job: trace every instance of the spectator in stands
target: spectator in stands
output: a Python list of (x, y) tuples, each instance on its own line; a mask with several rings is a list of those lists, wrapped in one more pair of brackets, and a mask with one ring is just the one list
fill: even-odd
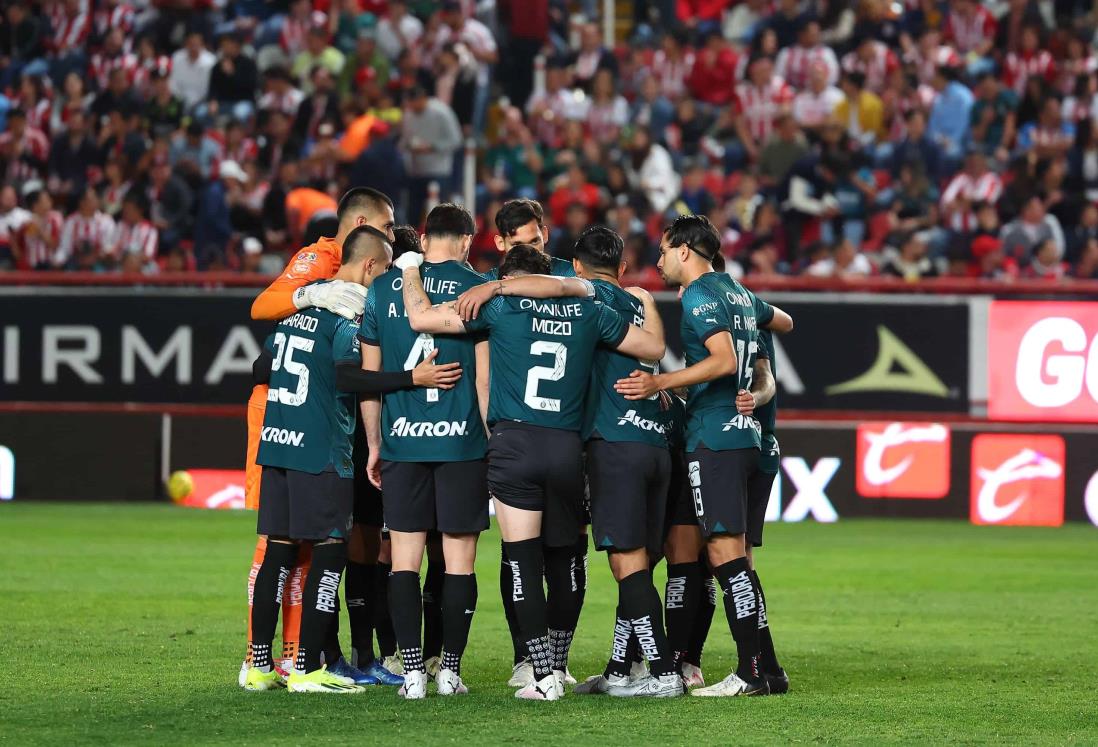
[(748, 80), (737, 84), (735, 91), (735, 107), (736, 117), (734, 125), (741, 145), (750, 161), (756, 161), (761, 148), (773, 133), (775, 116), (792, 105), (793, 91), (782, 79), (773, 73), (773, 59), (759, 55), (748, 64)]
[(6, 183), (19, 184), (32, 179), (44, 179), (50, 146), (49, 140), (42, 131), (28, 125), (26, 115), (21, 109), (12, 109), (8, 114), (6, 132), (0, 134), (0, 163)]
[(538, 178), (542, 171), (544, 161), (531, 132), (526, 126), (518, 109), (511, 106), (504, 114), (502, 121), (502, 139), (486, 153), (482, 180), (487, 186), (487, 190), (496, 195), (509, 195), (536, 200)]
[(629, 120), (633, 125), (647, 128), (654, 139), (661, 142), (664, 138), (666, 129), (674, 117), (674, 105), (661, 92), (658, 80), (654, 75), (649, 74), (645, 76), (640, 88), (640, 95), (632, 105)]
[(157, 73), (153, 79), (151, 99), (145, 104), (144, 115), (149, 127), (150, 134), (154, 137), (164, 137), (169, 135), (179, 127), (183, 119), (184, 107), (180, 99), (172, 94), (168, 75)]
[(642, 191), (647, 199), (650, 209), (659, 214), (663, 213), (679, 193), (681, 178), (674, 168), (670, 155), (664, 147), (652, 141), (647, 129), (637, 127), (633, 132), (626, 163), (626, 172), (633, 187)]
[(249, 57), (242, 54), (241, 39), (234, 31), (223, 35), (220, 41), (220, 56), (215, 66), (211, 69), (208, 90), (208, 114), (215, 115), (222, 111), (240, 121), (247, 120), (254, 113), (254, 101), (258, 78), (258, 74), (255, 62)]
[(967, 145), (974, 99), (972, 92), (958, 80), (958, 69), (948, 66), (939, 66), (934, 78), (933, 87), (937, 93), (930, 111), (927, 127), (927, 133), (942, 149), (945, 167), (952, 171), (963, 156)]
[(22, 266), (31, 269), (55, 269), (63, 267), (68, 258), (57, 252), (60, 241), (63, 219), (61, 213), (54, 209), (53, 199), (40, 183), (35, 182), (32, 190), (26, 196), (26, 203), (30, 211), (29, 221), (24, 223), (18, 236), (17, 244), (19, 248), (18, 257)]
[(1093, 280), (1098, 279), (1098, 238), (1092, 238), (1087, 241), (1075, 266), (1074, 277), (1081, 280)]
[(424, 32), (423, 23), (415, 16), (408, 12), (408, 3), (404, 0), (390, 0), (388, 14), (379, 20), (377, 28), (377, 41), (380, 51), (388, 57), (394, 63), (402, 50), (419, 42)]
[(62, 199), (67, 200), (84, 191), (90, 171), (101, 164), (100, 153), (89, 132), (83, 111), (77, 110), (70, 113), (66, 131), (55, 138), (50, 150), (48, 187), (51, 193)]
[(31, 212), (18, 205), (18, 197), (15, 187), (10, 184), (0, 185), (0, 269), (15, 269), (18, 248), (13, 246), (18, 239), (18, 235), (23, 227), (31, 218)]
[[(583, 23), (580, 29), (580, 44), (573, 61), (575, 85), (589, 93), (592, 89), (596, 74), (605, 68), (615, 75), (619, 67), (612, 51), (603, 47), (601, 29), (596, 22)], [(681, 47), (677, 42), (678, 38), (673, 35), (667, 35), (676, 42), (669, 46), (665, 43), (664, 52), (668, 62), (673, 65), (682, 60)]]
[(44, 43), (45, 29), (41, 21), (32, 14), (26, 2), (22, 0), (15, 0), (8, 5), (0, 22), (0, 87), (6, 87), (12, 84), (20, 74), (33, 75), (44, 74), (48, 69), (46, 62), (42, 59), (45, 52)]
[(884, 107), (880, 97), (865, 87), (865, 76), (860, 71), (844, 72), (840, 83), (844, 99), (838, 103), (835, 109), (835, 118), (845, 126), (847, 135), (853, 140), (869, 150), (877, 140), (886, 136), (884, 120)]
[(941, 204), (943, 219), (947, 228), (959, 233), (969, 232), (975, 228), (977, 218), (972, 207), (977, 203), (996, 203), (1003, 191), (1002, 180), (988, 168), (987, 158), (981, 151), (973, 150), (966, 157), (964, 170), (952, 178), (942, 195)]
[(854, 49), (843, 57), (842, 66), (844, 73), (861, 73), (864, 88), (873, 93), (878, 94), (884, 90), (886, 82), (893, 71), (900, 66), (895, 54), (885, 43), (869, 34), (860, 38)]
[(1019, 151), (1034, 150), (1039, 159), (1063, 155), (1073, 143), (1075, 138), (1075, 124), (1069, 121), (1063, 121), (1060, 100), (1053, 95), (1049, 95), (1042, 103), (1038, 120), (1024, 125), (1018, 133), (1017, 144)]
[(809, 136), (814, 136), (821, 127), (832, 118), (837, 107), (845, 98), (841, 90), (829, 81), (830, 72), (826, 64), (818, 60), (810, 64), (807, 79), (807, 88), (796, 94), (792, 107), (792, 113), (797, 123)]
[(772, 194), (782, 183), (794, 165), (809, 153), (809, 147), (794, 117), (787, 113), (781, 113), (776, 120), (774, 133), (759, 155), (758, 171), (759, 183), (766, 192)]
[(234, 161), (226, 160), (219, 165), (218, 179), (211, 181), (199, 197), (194, 236), (194, 256), (199, 270), (226, 266), (226, 253), (233, 231), (230, 215), (231, 203), (240, 200), (244, 185), (248, 182), (248, 176), (241, 166)]
[(803, 16), (797, 36), (797, 44), (781, 50), (776, 58), (775, 72), (796, 89), (805, 89), (808, 85), (813, 66), (821, 66), (825, 72), (827, 85), (835, 85), (839, 79), (839, 63), (832, 49), (820, 42), (820, 22), (812, 16)]
[(206, 48), (204, 37), (200, 31), (190, 31), (185, 39), (184, 46), (172, 55), (169, 81), (172, 94), (180, 100), (189, 111), (206, 100), (208, 95), (211, 71), (217, 63), (217, 57)]
[(96, 267), (109, 249), (109, 244), (115, 232), (115, 221), (108, 215), (99, 209), (99, 196), (94, 188), (88, 187), (81, 192), (77, 211), (64, 220), (58, 247), (58, 257), (69, 258), (80, 269), (90, 270)]
[(126, 271), (146, 272), (154, 270), (159, 248), (159, 236), (156, 228), (147, 218), (147, 202), (141, 195), (130, 192), (123, 201), (121, 216), (110, 244), (110, 256)]
[(296, 80), (300, 82), (300, 87), (305, 94), (311, 94), (314, 89), (313, 71), (318, 66), (326, 68), (333, 78), (340, 75), (345, 64), (345, 57), (342, 52), (330, 44), (330, 34), (325, 26), (313, 26), (306, 32), (304, 49), (294, 57), (291, 73)]
[(311, 93), (301, 101), (296, 110), (293, 127), (293, 137), (297, 143), (307, 144), (316, 138), (318, 130), (322, 122), (339, 122), (341, 118), (339, 98), (336, 92), (335, 78), (329, 69), (321, 65), (317, 65), (311, 69)]
[(911, 233), (903, 236), (897, 247), (890, 246), (886, 248), (881, 268), (881, 274), (897, 277), (909, 282), (915, 282), (923, 278), (934, 277), (941, 273), (938, 264), (927, 255), (927, 245), (923, 237), (918, 233)]
[(810, 264), (805, 270), (805, 274), (816, 277), (839, 278), (852, 278), (865, 277), (872, 274), (872, 266), (864, 254), (859, 253), (854, 243), (847, 239), (841, 239), (828, 247), (827, 253)]
[(893, 179), (899, 179), (902, 167), (917, 164), (926, 176), (936, 182), (942, 177), (942, 153), (939, 144), (926, 135), (927, 120), (924, 111), (916, 108), (908, 112), (905, 118), (906, 128), (906, 136), (900, 142), (896, 143), (885, 163)]
[[(173, 249), (183, 239), (190, 236), (193, 222), (194, 193), (188, 182), (175, 172), (169, 162), (160, 161), (153, 164), (150, 173), (150, 179), (144, 193), (149, 199), (138, 202), (131, 206), (131, 224), (136, 224), (133, 211), (140, 209), (142, 216), (151, 218), (151, 225), (161, 234), (158, 243), (169, 249)], [(141, 188), (131, 190), (135, 197), (142, 194)], [(155, 259), (155, 252), (147, 253), (150, 259)], [(125, 220), (125, 201), (123, 201), (123, 220)], [(145, 238), (138, 242), (143, 245)]]
[(1057, 251), (1057, 260), (1063, 256), (1066, 244), (1063, 230), (1057, 218), (1047, 212), (1044, 200), (1040, 194), (1034, 194), (1026, 202), (1019, 216), (1003, 226), (1000, 236), (1005, 254), (1022, 265), (1035, 256), (1036, 252), (1050, 239), (1054, 243)]
[(971, 129), (971, 144), (999, 162), (1005, 162), (1009, 156), (1009, 147), (1014, 141), (1016, 130), (1016, 111), (1018, 104), (1018, 96), (1010, 89), (1004, 86), (998, 77), (992, 72), (986, 72), (980, 77), (975, 90), (976, 97), (972, 108)]
[(409, 194), (407, 219), (414, 225), (418, 225), (422, 219), (430, 182), (436, 182), (442, 194), (447, 194), (451, 191), (454, 154), (462, 145), (462, 136), (459, 124), (452, 110), (437, 99), (429, 96), (423, 86), (416, 86), (407, 92), (405, 114), (399, 147), (404, 152)]
[(712, 106), (723, 106), (728, 104), (731, 100), (735, 82), (735, 73), (738, 60), (736, 54), (730, 49), (717, 31), (711, 31), (706, 34), (702, 48), (696, 52), (693, 64), (686, 82), (691, 96), (699, 101)]
[(296, 160), (301, 156), (302, 144), (292, 135), (290, 119), (283, 112), (276, 110), (269, 112), (265, 131), (258, 141), (259, 149), (257, 161), (262, 171), (268, 174), (277, 174), (283, 160)]

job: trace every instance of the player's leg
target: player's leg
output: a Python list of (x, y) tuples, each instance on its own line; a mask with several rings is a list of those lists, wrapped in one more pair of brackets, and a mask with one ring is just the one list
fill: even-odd
[[(253, 390), (248, 402), (246, 419), (247, 433), (245, 468), (245, 508), (253, 510), (258, 510), (262, 468), (256, 461), (265, 411), (268, 389), (266, 385), (257, 385)], [(245, 658), (240, 673), (238, 682), (242, 688), (251, 662), (252, 622), (252, 608), (255, 576), (263, 560), (266, 544), (266, 537), (259, 536), (248, 577), (247, 590), (248, 607), (247, 642)]]
[(290, 500), (290, 536), (312, 546), (311, 560), (303, 591), (300, 638), (294, 672), (287, 680), (287, 688), (292, 692), (359, 693), (364, 689), (328, 670), (322, 660), (326, 639), (339, 609), (339, 589), (347, 558), (345, 535), (351, 526), (353, 509), (353, 481), (349, 478), (342, 478), (334, 471), (326, 471), (319, 474), (287, 471)]
[(506, 553), (506, 543), (501, 540), (500, 547), (501, 562), (500, 567), (499, 586), (504, 613), (512, 643), (513, 653), (513, 666), (511, 678), (507, 684), (512, 687), (523, 687), (531, 682), (532, 668), (529, 663), (528, 653), (523, 644), (511, 592), (512, 584), (512, 569)]
[(757, 596), (746, 555), (747, 497), (747, 483), (758, 462), (759, 449), (742, 449), (715, 451), (699, 448), (691, 456), (690, 472), (696, 476), (696, 485), (692, 482), (698, 518), (707, 540), (707, 552), (716, 577), (724, 593), (724, 605), (729, 628), (737, 648), (738, 663), (734, 672), (716, 685), (691, 691), (694, 696), (765, 695), (768, 691), (766, 680), (760, 676), (758, 664), (759, 652), (758, 611)]
[(478, 535), (489, 526), (488, 514), (487, 463), (481, 459), (437, 465), (435, 472), (435, 486), (437, 525), (442, 534), (444, 558), (446, 570), (441, 597), (443, 643), (441, 668), (436, 679), (439, 695), (464, 694), (468, 691), (461, 677), (461, 664), (477, 602), (477, 581), (474, 573)]
[(403, 669), (404, 683), (399, 692), (405, 699), (420, 699), (425, 697), (427, 680), (422, 644), (423, 605), (420, 572), (427, 541), (427, 533), (435, 528), (433, 464), (409, 462), (383, 462), (382, 469), (384, 519), (390, 533), (392, 560), (392, 572), (389, 578), (389, 597), (392, 621)]
[(247, 581), (247, 645), (244, 662), (241, 669), (239, 680), (240, 686), (244, 687), (244, 680), (251, 663), (252, 621), (255, 579), (263, 561), (266, 549), (266, 536), (259, 536), (253, 555), (253, 558)]
[(709, 563), (707, 555), (704, 550), (697, 563), (700, 588), (697, 608), (689, 632), (688, 647), (683, 657), (682, 664), (683, 675), (689, 686), (701, 686), (705, 684), (702, 669), (702, 658), (705, 644), (707, 640), (715, 613), (720, 590)]
[(423, 655), (429, 676), (433, 679), (440, 670), (443, 639), (442, 591), (446, 571), (441, 533), (429, 532), (427, 540), (427, 569), (423, 581)]
[(299, 547), (296, 561), (287, 584), (287, 592), (283, 595), (282, 608), (282, 649), (281, 654), (282, 668), (289, 673), (295, 666), (300, 639), (300, 630), (305, 581), (310, 569), (312, 553), (312, 544), (306, 543)]
[[(372, 624), (367, 607), (368, 601), (363, 561), (367, 557), (366, 540), (360, 524), (353, 524), (347, 535), (346, 547), (348, 559), (344, 576), (344, 598), (351, 630), (352, 654), (350, 660), (344, 656), (339, 640), (339, 613), (333, 616), (324, 644), (324, 660), (331, 673), (348, 679), (357, 685), (379, 685), (379, 679), (365, 670), (372, 661)], [(365, 660), (361, 667), (357, 665), (360, 650)]]
[(374, 627), (378, 648), (378, 657), (382, 665), (391, 672), (399, 675), (403, 670), (397, 652), (397, 646), (390, 612), (388, 585), (392, 569), (391, 556), (391, 539), (387, 527), (383, 527), (373, 583), (375, 605), (374, 606)]
[(765, 596), (755, 564), (754, 549), (762, 546), (762, 538), (765, 525), (765, 514), (776, 472), (759, 469), (750, 478), (748, 484), (748, 495), (747, 558), (751, 568), (751, 574), (758, 597), (758, 623), (760, 643), (760, 668), (769, 685), (771, 694), (782, 694), (789, 690), (789, 678), (778, 662), (771, 632)]
[(284, 682), (273, 666), (272, 645), (279, 612), (288, 579), (296, 559), (297, 548), (289, 539), (289, 501), (284, 470), (272, 467), (264, 470), (262, 479), (266, 486), (266, 500), (261, 504), (257, 521), (257, 534), (268, 538), (263, 558), (256, 572), (252, 593), (250, 658), (251, 664), (242, 683), (247, 690), (267, 690), (283, 686)]
[(704, 589), (703, 567), (698, 561), (705, 548), (695, 510), (683, 453), (672, 453), (672, 472), (667, 502), (666, 533), (663, 549), (667, 562), (667, 577), (664, 600), (665, 621), (669, 642), (678, 660), (685, 684), (689, 687), (705, 684), (697, 661), (691, 661), (690, 654), (692, 636), (703, 601)]

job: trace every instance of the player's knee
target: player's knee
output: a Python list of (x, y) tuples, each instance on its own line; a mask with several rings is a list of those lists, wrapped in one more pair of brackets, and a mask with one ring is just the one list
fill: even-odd
[(637, 572), (647, 570), (648, 566), (647, 552), (643, 548), (623, 551), (612, 551), (609, 556), (610, 567), (615, 580), (619, 582), (625, 578)]

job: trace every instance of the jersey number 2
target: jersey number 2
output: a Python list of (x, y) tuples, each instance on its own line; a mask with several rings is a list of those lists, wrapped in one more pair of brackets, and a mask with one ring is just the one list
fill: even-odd
[(275, 400), (287, 406), (300, 406), (307, 400), (309, 381), (309, 370), (305, 364), (292, 358), (295, 350), (305, 353), (312, 353), (315, 340), (298, 336), (277, 332), (274, 339), (276, 349), (272, 366), (272, 372), (284, 369), (289, 374), (297, 376), (297, 385), (293, 391), (285, 387), (269, 390), (268, 400)]
[(541, 366), (533, 367), (529, 370), (525, 390), (524, 401), (527, 406), (537, 410), (559, 412), (561, 408), (561, 403), (560, 399), (539, 396), (537, 392), (539, 381), (558, 381), (564, 376), (567, 359), (567, 351), (564, 344), (558, 342), (536, 341), (531, 344), (530, 354), (534, 356), (553, 355), (555, 359), (553, 367)]

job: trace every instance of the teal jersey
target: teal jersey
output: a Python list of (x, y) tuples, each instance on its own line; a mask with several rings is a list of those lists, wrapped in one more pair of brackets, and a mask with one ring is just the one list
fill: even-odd
[(760, 447), (760, 424), (754, 417), (741, 415), (736, 411), (735, 401), (738, 390), (750, 388), (758, 346), (757, 313), (761, 313), (766, 324), (774, 313), (765, 302), (756, 300), (752, 293), (726, 274), (711, 272), (703, 275), (687, 287), (682, 297), (683, 312), (681, 330), (686, 365), (691, 366), (709, 356), (705, 343), (713, 334), (727, 332), (731, 334), (738, 365), (735, 373), (690, 387), (687, 402), (687, 451), (692, 453), (699, 445), (714, 450), (724, 450)]
[(469, 331), (489, 330), (491, 358), (491, 381), (488, 422), (515, 421), (551, 428), (580, 432), (583, 426), (584, 398), (597, 347), (601, 342), (615, 347), (627, 336), (628, 324), (616, 311), (599, 302), (584, 298), (533, 299), (499, 295), (481, 309), (477, 319), (464, 323)]
[[(761, 453), (759, 465), (759, 469), (768, 474), (776, 474), (779, 468), (780, 456), (780, 448), (775, 434), (777, 402), (777, 393), (767, 404), (755, 410), (755, 415), (761, 426)], [(772, 373), (776, 375), (775, 364), (774, 345), (771, 330), (759, 329), (759, 353), (761, 357), (764, 351), (769, 360)]]
[[(594, 437), (616, 442), (638, 442), (662, 447), (666, 445), (660, 414), (659, 394), (647, 400), (631, 401), (615, 391), (614, 384), (618, 379), (625, 378), (639, 368), (653, 373), (657, 372), (658, 363), (643, 363), (634, 358), (601, 346), (597, 351), (587, 391), (584, 424), (581, 434), (585, 440)], [(620, 314), (627, 322), (642, 328), (645, 314), (643, 303), (621, 288), (605, 281), (595, 280), (594, 285), (597, 300)]]
[[(411, 370), (436, 348), (439, 352), (436, 363), (461, 363), (462, 376), (453, 388), (448, 390), (419, 388), (401, 390), (383, 396), (381, 422), (382, 442), (380, 457), (388, 461), (419, 462), (449, 462), (481, 459), (485, 455), (487, 441), (479, 409), (476, 386), (475, 338), (464, 336), (438, 336), (412, 331), (404, 307), (402, 271), (394, 268), (377, 278), (370, 287), (359, 333), (361, 342), (381, 347), (382, 371)], [(484, 282), (484, 277), (455, 260), (438, 263), (423, 263), (421, 271), (425, 291), (433, 304), (450, 302), (470, 288)]]
[[(550, 273), (552, 276), (563, 277), (575, 277), (576, 275), (572, 262), (555, 257), (550, 257), (551, 268)], [(492, 269), (485, 273), (484, 277), (490, 281), (499, 280), (498, 267)]]
[(343, 478), (353, 478), (352, 441), (356, 423), (356, 395), (338, 391), (336, 387), (336, 366), (341, 363), (360, 365), (360, 347), (356, 338), (357, 324), (326, 310), (307, 308), (281, 321), (265, 345), (273, 357), (265, 414), (257, 458), (257, 464), (316, 474), (332, 468)]

